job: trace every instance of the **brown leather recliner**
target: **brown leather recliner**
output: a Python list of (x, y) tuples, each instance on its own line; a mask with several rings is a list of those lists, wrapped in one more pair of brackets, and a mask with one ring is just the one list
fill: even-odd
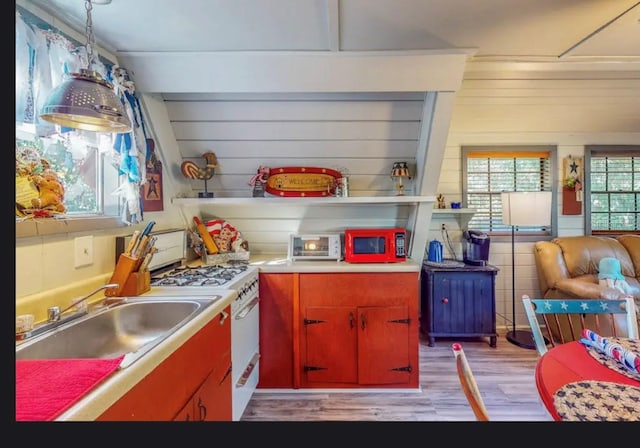
[(600, 259), (606, 257), (612, 257), (619, 260), (622, 273), (629, 287), (628, 292), (634, 296), (637, 309), (640, 309), (640, 235), (626, 235), (615, 238), (596, 236), (579, 236), (559, 237), (549, 241), (539, 241), (534, 244), (534, 253), (540, 289), (544, 298), (591, 299), (616, 299), (625, 294), (616, 289), (600, 285), (598, 277), (598, 270)]

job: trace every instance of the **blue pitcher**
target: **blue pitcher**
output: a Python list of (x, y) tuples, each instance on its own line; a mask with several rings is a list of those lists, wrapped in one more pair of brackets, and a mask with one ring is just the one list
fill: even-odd
[(443, 247), (441, 243), (437, 240), (433, 240), (429, 243), (428, 254), (428, 261), (435, 262), (443, 262)]

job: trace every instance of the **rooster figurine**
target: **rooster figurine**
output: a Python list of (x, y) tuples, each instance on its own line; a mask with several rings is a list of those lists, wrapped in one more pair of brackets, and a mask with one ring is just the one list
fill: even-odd
[(204, 180), (204, 193), (199, 193), (199, 197), (205, 197), (203, 198), (213, 197), (213, 193), (209, 193), (207, 190), (207, 181), (213, 177), (215, 168), (218, 167), (217, 156), (212, 152), (208, 152), (202, 155), (206, 161), (205, 167), (201, 167), (189, 160), (184, 161), (181, 165), (181, 171), (184, 176), (190, 179), (195, 179)]

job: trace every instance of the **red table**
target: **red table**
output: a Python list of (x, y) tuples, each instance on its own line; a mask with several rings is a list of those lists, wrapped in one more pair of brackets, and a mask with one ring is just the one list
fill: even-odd
[(535, 377), (536, 385), (543, 403), (554, 420), (561, 420), (554, 406), (554, 393), (559, 389), (569, 383), (586, 380), (613, 382), (640, 387), (640, 381), (634, 379), (619, 373), (609, 368), (591, 356), (584, 345), (576, 340), (553, 348), (538, 359), (535, 371)]

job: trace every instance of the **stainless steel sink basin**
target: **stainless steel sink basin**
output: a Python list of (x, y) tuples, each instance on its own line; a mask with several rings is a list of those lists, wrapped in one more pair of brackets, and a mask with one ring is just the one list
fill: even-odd
[(91, 313), (19, 343), (16, 347), (16, 359), (59, 359), (82, 358), (110, 358), (125, 355), (121, 368), (127, 367), (223, 296), (217, 295), (193, 298), (181, 297), (126, 298), (115, 304)]

